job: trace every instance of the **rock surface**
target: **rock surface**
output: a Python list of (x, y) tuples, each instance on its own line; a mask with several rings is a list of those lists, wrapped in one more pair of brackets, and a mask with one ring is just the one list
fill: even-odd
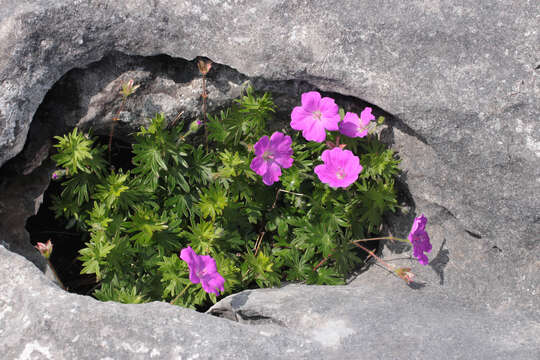
[(427, 287), (420, 291), (415, 291), (398, 282), (388, 281), (388, 273), (381, 268), (376, 268), (347, 286), (332, 287), (289, 285), (279, 289), (249, 290), (227, 297), (208, 311), (213, 314), (255, 327), (276, 325), (289, 329), (321, 345), (324, 351), (334, 349), (344, 353), (343, 358), (360, 359), (366, 358), (387, 359), (445, 359), (449, 358), (492, 359), (535, 359), (540, 355), (537, 339), (540, 334), (538, 323), (527, 319), (508, 318), (508, 314), (497, 314), (471, 306), (445, 294), (435, 287)]
[[(116, 303), (104, 303), (89, 297), (66, 293), (44, 277), (36, 267), (21, 257), (0, 246), (0, 278), (10, 280), (0, 282), (0, 343), (3, 349), (2, 358), (7, 359), (176, 359), (182, 358), (203, 359), (250, 359), (254, 353), (263, 358), (322, 359), (322, 347), (317, 343), (285, 329), (251, 327), (164, 303), (153, 303), (141, 305), (124, 305)], [(334, 357), (331, 350), (327, 355)]]
[[(72, 69), (88, 67), (114, 52), (144, 57), (165, 54), (183, 61), (204, 55), (224, 67), (233, 81), (229, 93), (216, 86), (216, 98), (224, 102), (247, 77), (278, 90), (287, 83), (296, 99), (305, 88), (297, 86), (299, 80), (313, 88), (362, 99), (393, 115), (385, 138), (399, 153), (404, 171), (400, 179), (405, 209), (409, 211), (389, 218), (390, 230), (399, 237), (407, 234), (414, 214), (425, 213), (434, 246), (430, 266), (422, 267), (407, 258), (411, 251), (388, 243), (382, 251), (385, 258), (411, 265), (424, 286), (417, 290), (402, 287), (393, 277), (380, 277), (373, 268), (345, 288), (345, 297), (361, 299), (364, 318), (352, 311), (347, 316), (332, 311), (338, 321), (345, 318), (363, 321), (366, 328), (349, 327), (387, 358), (434, 357), (465, 357), (464, 333), (477, 358), (537, 358), (540, 296), (540, 143), (539, 32), (540, 2), (504, 0), (492, 5), (470, 0), (463, 2), (378, 2), (345, 0), (338, 3), (273, 0), (262, 2), (237, 1), (205, 2), (176, 0), (113, 2), (91, 2), (80, 0), (3, 0), (0, 12), (0, 166), (23, 150), (18, 163), (5, 166), (0, 173), (0, 244), (23, 255), (44, 270), (44, 265), (28, 242), (23, 222), (35, 211), (52, 169), (44, 155), (49, 144), (46, 136), (83, 118), (95, 125), (110, 116), (116, 82), (134, 71), (148, 86), (140, 116), (158, 106), (172, 114), (182, 107), (196, 108), (196, 99), (175, 108), (172, 98), (198, 85), (188, 61), (184, 72), (161, 78), (142, 68), (132, 69), (134, 56), (121, 63), (115, 77), (96, 71), (94, 82), (83, 83), (72, 93), (75, 109), (87, 109), (91, 112), (69, 112), (62, 120), (53, 115), (34, 119), (36, 111), (56, 82)], [(72, 358), (70, 351), (81, 351), (81, 357), (94, 355), (90, 347), (97, 344), (104, 354), (120, 358), (126, 346), (109, 339), (105, 333), (120, 334), (128, 322), (135, 330), (119, 339), (136, 340), (142, 325), (136, 323), (136, 312), (144, 313), (154, 330), (162, 323), (173, 329), (175, 313), (185, 315), (198, 330), (192, 333), (187, 327), (167, 333), (151, 330), (156, 335), (140, 356), (147, 358), (156, 344), (163, 357), (174, 356), (175, 334), (191, 343), (213, 325), (225, 333), (203, 343), (206, 350), (237, 336), (252, 340), (254, 345), (240, 341), (239, 351), (246, 356), (262, 348), (268, 358), (274, 357), (273, 349), (292, 347), (299, 353), (283, 354), (284, 358), (364, 352), (378, 357), (376, 350), (352, 347), (352, 338), (339, 335), (340, 347), (335, 354), (312, 339), (317, 337), (293, 320), (288, 330), (281, 327), (275, 340), (268, 340), (247, 327), (157, 304), (134, 307), (102, 303), (61, 292), (46, 283), (31, 263), (1, 249), (2, 284), (0, 314), (16, 313), (0, 319), (3, 342), (14, 358), (34, 349), (45, 349), (48, 336), (58, 342), (41, 357)], [(59, 345), (79, 328), (87, 320), (100, 343), (85, 338), (69, 349)], [(415, 308), (401, 303), (423, 305), (428, 326), (408, 331)], [(277, 313), (294, 315), (292, 307), (307, 313), (323, 303), (285, 303)], [(58, 303), (49, 302), (54, 322), (40, 314), (38, 304), (51, 296), (60, 297)], [(70, 313), (70, 304), (80, 302), (81, 322), (55, 320)], [(334, 288), (301, 290), (323, 299), (333, 298)], [(247, 312), (267, 309), (254, 300), (246, 303)], [(399, 340), (404, 333), (412, 343), (419, 342), (422, 353)], [(103, 323), (92, 322), (97, 307), (103, 314)], [(151, 86), (161, 84), (171, 93), (163, 94)], [(352, 309), (353, 300), (343, 301), (343, 309)], [(389, 296), (400, 296), (396, 304), (389, 302)], [(180, 354), (197, 354), (184, 348)], [(19, 271), (27, 283), (19, 283)], [(284, 319), (271, 312), (269, 318)], [(433, 340), (429, 347), (422, 337)], [(139, 349), (134, 342), (127, 349)], [(255, 290), (249, 298), (259, 298)]]
[[(74, 69), (61, 78), (50, 91), (35, 116), (44, 122), (51, 118), (57, 121), (56, 127), (70, 128), (77, 126), (85, 130), (91, 128), (94, 134), (108, 136), (112, 118), (119, 115), (119, 122), (115, 128), (115, 137), (126, 137), (130, 134), (149, 124), (150, 119), (160, 112), (171, 122), (181, 113), (180, 120), (191, 121), (201, 118), (201, 98), (202, 80), (195, 61), (176, 59), (163, 55), (151, 57), (131, 56), (120, 53), (111, 53), (99, 61), (81, 69)], [(227, 67), (214, 63), (212, 71), (208, 76), (207, 91), (209, 95), (207, 107), (209, 113), (230, 104), (234, 98), (239, 97), (246, 85), (247, 77)], [(140, 87), (131, 95), (119, 114), (122, 97), (119, 93), (122, 84), (131, 79)]]

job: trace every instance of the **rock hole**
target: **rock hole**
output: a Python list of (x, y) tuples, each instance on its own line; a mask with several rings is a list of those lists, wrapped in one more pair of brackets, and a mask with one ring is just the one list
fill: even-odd
[[(25, 150), (7, 165), (16, 172), (28, 174), (45, 164), (53, 171), (48, 156), (54, 152), (51, 141), (52, 135), (61, 135), (76, 126), (101, 137), (102, 143), (106, 144), (110, 122), (119, 106), (118, 91), (121, 83), (132, 78), (141, 85), (140, 89), (128, 102), (115, 129), (113, 161), (120, 165), (130, 163), (130, 146), (131, 134), (147, 123), (147, 119), (159, 112), (165, 113), (166, 118), (171, 120), (182, 111), (187, 123), (200, 115), (201, 102), (200, 95), (200, 77), (195, 61), (175, 59), (165, 55), (151, 57), (131, 56), (120, 53), (111, 53), (101, 60), (82, 69), (71, 70), (56, 83), (46, 96), (34, 117)], [(58, 182), (52, 182), (43, 197), (44, 201), (36, 215), (29, 218), (26, 227), (30, 234), (32, 245), (52, 239), (55, 247), (51, 260), (67, 290), (88, 296), (97, 285), (94, 275), (80, 275), (81, 264), (78, 259), (79, 251), (87, 240), (86, 235), (73, 230), (65, 220), (55, 219), (51, 208), (51, 196), (62, 192)], [(245, 83), (248, 79), (257, 91), (272, 93), (278, 109), (276, 118), (288, 123), (291, 109), (296, 106), (301, 93), (312, 90), (319, 90), (307, 82), (295, 80), (271, 81), (260, 78), (250, 78), (225, 65), (215, 64), (208, 76), (209, 108), (207, 112), (211, 113), (230, 105), (231, 101), (242, 93)], [(365, 106), (371, 106), (375, 116), (385, 116), (391, 124), (393, 117), (379, 108), (354, 97), (320, 91), (325, 95), (333, 97), (341, 106), (353, 112), (360, 112)], [(379, 242), (366, 243), (371, 250), (377, 250)]]

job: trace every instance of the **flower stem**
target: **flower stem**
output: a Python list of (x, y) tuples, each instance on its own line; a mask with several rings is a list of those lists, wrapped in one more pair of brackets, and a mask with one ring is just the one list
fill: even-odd
[(60, 279), (54, 268), (54, 267), (50, 259), (47, 259), (48, 265), (51, 270), (54, 277), (58, 283), (62, 288), (62, 289), (66, 290), (66, 288)]
[(184, 288), (170, 303), (170, 304), (174, 304), (178, 298), (180, 298), (186, 291), (191, 285), (193, 283), (188, 283)]
[(394, 272), (394, 270), (393, 266), (385, 262), (372, 251), (362, 245), (359, 244), (355, 242), (353, 242), (354, 245), (360, 248), (365, 251), (369, 254), (390, 271), (393, 272)]
[(317, 269), (325, 263), (332, 255), (332, 253), (331, 253), (327, 256), (316, 265), (313, 269), (313, 271), (317, 271)]
[(404, 242), (409, 243), (409, 240), (395, 237), (391, 236), (387, 236), (389, 237), (384, 237), (368, 238), (356, 240), (352, 241), (352, 243), (363, 242), (378, 240), (388, 240)]
[(206, 89), (206, 73), (203, 72), (202, 75), (202, 107), (203, 121), (204, 127), (205, 145), (206, 151), (208, 154), (208, 136), (207, 115), (207, 101), (208, 95)]

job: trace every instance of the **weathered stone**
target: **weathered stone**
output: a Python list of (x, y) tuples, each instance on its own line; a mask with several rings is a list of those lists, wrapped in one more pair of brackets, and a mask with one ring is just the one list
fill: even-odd
[(164, 303), (157, 302), (141, 305), (125, 305), (117, 303), (103, 303), (89, 297), (66, 293), (43, 276), (38, 269), (29, 262), (0, 246), (0, 278), (6, 280), (0, 283), (0, 344), (3, 350), (2, 357), (6, 359), (149, 359), (153, 358), (164, 359), (189, 358), (210, 359), (251, 359), (254, 353), (263, 358), (322, 359), (326, 355), (336, 359), (335, 351), (322, 352), (318, 343), (298, 335), (289, 329), (267, 327), (261, 328), (247, 326)]
[[(490, 5), (480, 2), (377, 2), (361, 1), (319, 2), (273, 0), (262, 2), (235, 1), (205, 2), (171, 0), (115, 2), (3, 0), (0, 10), (0, 117), (0, 166), (23, 150), (32, 119), (48, 91), (69, 70), (90, 66), (113, 52), (141, 56), (165, 55), (189, 61), (201, 55), (238, 71), (239, 79), (250, 78), (263, 87), (278, 89), (288, 83), (295, 91), (280, 89), (296, 100), (305, 86), (365, 100), (392, 114), (386, 136), (403, 161), (400, 184), (409, 214), (399, 214), (388, 221), (394, 235), (405, 236), (415, 214), (426, 213), (434, 248), (429, 268), (407, 259), (396, 260), (410, 265), (425, 286), (417, 290), (399, 287), (393, 277), (377, 277), (373, 267), (346, 289), (362, 299), (365, 311), (383, 316), (365, 336), (381, 336), (389, 349), (382, 357), (424, 357), (466, 354), (460, 333), (467, 334), (478, 358), (537, 358), (538, 336), (540, 277), (539, 250), (540, 160), (538, 29), (539, 2), (504, 0)], [(83, 98), (74, 98), (73, 109), (93, 111), (68, 113), (60, 121), (53, 116), (40, 118), (42, 128), (54, 132), (83, 118), (99, 128), (117, 105), (112, 99), (118, 82), (133, 71), (149, 88), (137, 118), (146, 116), (159, 106), (172, 114), (189, 106), (196, 110), (197, 94), (176, 108), (172, 96), (198, 87), (191, 68), (185, 75), (191, 80), (153, 78), (149, 69), (128, 69), (136, 57), (130, 57), (115, 76), (96, 71), (94, 81), (87, 79), (71, 95), (84, 94)], [(0, 175), (0, 241), (11, 250), (23, 254), (44, 269), (43, 262), (33, 253), (23, 226), (47, 184), (50, 168), (40, 152), (48, 144), (30, 141), (17, 162)], [(50, 291), (30, 263), (18, 267), (19, 258), (2, 250), (3, 279), (2, 292), (22, 303), (27, 314), (4, 321), (0, 329), (20, 329), (25, 315), (39, 319), (31, 329), (11, 333), (8, 355), (22, 353), (12, 346), (28, 336), (44, 336), (35, 344), (26, 339), (28, 346), (41, 346), (51, 323), (35, 314), (38, 303), (23, 302), (37, 293), (40, 300), (59, 293)], [(412, 318), (401, 315), (413, 309), (382, 301), (395, 294), (408, 303), (417, 302), (429, 310), (427, 330), (448, 341), (439, 345), (446, 352), (430, 349), (417, 353), (400, 340), (404, 326)], [(100, 326), (118, 334), (132, 318), (133, 307), (156, 323), (170, 323), (170, 313), (155, 304), (135, 307), (98, 303), (86, 298), (80, 308), (100, 308), (103, 324), (86, 317), (95, 334)], [(385, 258), (403, 257), (409, 250), (388, 243), (383, 252)], [(100, 344), (102, 351), (120, 357), (123, 349), (120, 343), (105, 342)], [(37, 281), (26, 292), (11, 274), (28, 270), (26, 281)], [(65, 294), (58, 303), (51, 306), (59, 317), (75, 296)], [(57, 321), (55, 339), (67, 338), (75, 329)], [(222, 343), (237, 333), (222, 325), (227, 334), (211, 340)], [(161, 344), (164, 357), (174, 352), (173, 340)], [(72, 347), (86, 357), (93, 342)], [(347, 350), (359, 353), (344, 336), (340, 356)], [(298, 347), (314, 335), (300, 329)], [(257, 346), (241, 345), (247, 356), (257, 353)], [(51, 357), (74, 357), (54, 348)], [(160, 94), (154, 85), (164, 85), (172, 94)], [(494, 335), (490, 338), (474, 337), (473, 330)], [(497, 319), (511, 330), (506, 336), (497, 324)], [(404, 354), (398, 354), (398, 345), (387, 345), (390, 340), (402, 345)], [(320, 297), (332, 296), (333, 288), (327, 289)], [(215, 325), (206, 316), (196, 321)], [(314, 348), (302, 353), (316, 358)], [(366, 321), (373, 323), (379, 317), (367, 315)], [(315, 302), (300, 308), (308, 313)], [(11, 305), (1, 305), (2, 315)], [(138, 337), (132, 331), (123, 338)], [(377, 344), (375, 337), (366, 343)]]
[(540, 330), (537, 322), (526, 319), (510, 317), (506, 314), (500, 314), (462, 302), (433, 286), (427, 286), (420, 291), (412, 290), (381, 268), (377, 267), (347, 286), (328, 287), (297, 285), (288, 285), (279, 289), (248, 290), (227, 297), (208, 311), (213, 314), (256, 327), (277, 325), (290, 330), (321, 345), (324, 351), (335, 349), (343, 354), (343, 358), (412, 359), (462, 358), (479, 359), (533, 359), (540, 356), (538, 341)]
[[(69, 72), (55, 85), (36, 114), (41, 118), (48, 117), (56, 120), (59, 127), (70, 128), (77, 126), (85, 130), (91, 128), (94, 134), (108, 136), (111, 122), (114, 117), (119, 117), (119, 121), (115, 128), (115, 137), (127, 137), (144, 125), (148, 125), (150, 119), (158, 113), (163, 113), (166, 119), (171, 122), (181, 113), (180, 119), (190, 121), (202, 118), (201, 107), (202, 80), (195, 61), (190, 62), (180, 59), (174, 59), (167, 56), (142, 57), (138, 56), (128, 56), (121, 53), (113, 53), (83, 69), (76, 69)], [(247, 78), (234, 70), (215, 63), (207, 81), (208, 103), (207, 109), (209, 113), (228, 105), (243, 92)], [(128, 99), (124, 107), (121, 107), (122, 98), (119, 92), (122, 84), (131, 79), (140, 87)]]

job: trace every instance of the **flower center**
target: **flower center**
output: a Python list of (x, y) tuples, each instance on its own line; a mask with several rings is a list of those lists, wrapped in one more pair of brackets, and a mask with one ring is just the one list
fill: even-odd
[(313, 116), (316, 120), (321, 121), (322, 119), (322, 114), (320, 110), (317, 110), (313, 112)]
[(274, 155), (271, 151), (265, 151), (262, 156), (265, 161), (270, 161), (274, 160), (275, 156)]
[(196, 272), (197, 277), (201, 278), (205, 276), (207, 272), (206, 268), (203, 268)]
[(336, 177), (341, 180), (345, 178), (346, 176), (345, 170), (344, 169), (340, 167), (339, 169), (338, 167), (338, 170), (336, 174)]

